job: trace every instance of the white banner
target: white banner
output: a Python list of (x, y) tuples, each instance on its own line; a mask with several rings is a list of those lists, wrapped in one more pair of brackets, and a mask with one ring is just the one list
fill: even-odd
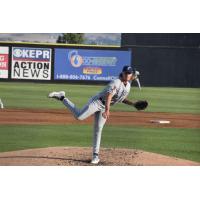
[(0, 78), (8, 78), (8, 59), (9, 49), (8, 47), (4, 47), (0, 46)]
[(43, 80), (50, 80), (51, 78), (51, 49), (47, 48), (38, 48), (18, 47), (13, 47), (12, 50), (12, 65), (11, 78), (14, 79), (24, 79)]

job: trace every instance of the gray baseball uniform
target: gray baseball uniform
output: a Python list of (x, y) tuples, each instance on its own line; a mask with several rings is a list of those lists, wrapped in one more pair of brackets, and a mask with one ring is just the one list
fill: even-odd
[(114, 79), (116, 80), (111, 81), (104, 90), (99, 93), (91, 98), (88, 102), (82, 109), (78, 109), (68, 98), (64, 98), (63, 102), (66, 107), (72, 112), (75, 118), (79, 120), (83, 120), (90, 116), (94, 113), (94, 126), (93, 147), (93, 151), (94, 155), (99, 153), (101, 138), (102, 130), (106, 120), (102, 115), (105, 110), (105, 105), (106, 97), (108, 93), (112, 93), (113, 95), (111, 102), (111, 105), (121, 102), (127, 97), (130, 91), (130, 85), (129, 81), (125, 87), (124, 83), (119, 79)]

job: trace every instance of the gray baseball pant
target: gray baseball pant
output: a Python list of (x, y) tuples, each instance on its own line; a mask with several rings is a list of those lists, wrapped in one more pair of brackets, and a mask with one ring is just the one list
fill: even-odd
[(105, 107), (100, 100), (98, 100), (90, 99), (88, 103), (81, 109), (78, 109), (68, 98), (64, 98), (63, 100), (63, 104), (72, 112), (75, 118), (79, 120), (83, 120), (94, 114), (94, 123), (93, 142), (93, 154), (97, 154), (99, 153), (101, 140), (102, 130), (106, 121), (106, 120), (102, 115), (103, 112), (105, 112)]

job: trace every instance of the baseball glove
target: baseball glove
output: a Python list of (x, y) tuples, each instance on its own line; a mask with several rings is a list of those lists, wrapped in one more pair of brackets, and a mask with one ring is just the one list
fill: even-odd
[(141, 100), (137, 101), (134, 105), (134, 107), (138, 110), (143, 110), (147, 108), (148, 104), (148, 102), (146, 100), (142, 101), (144, 100)]

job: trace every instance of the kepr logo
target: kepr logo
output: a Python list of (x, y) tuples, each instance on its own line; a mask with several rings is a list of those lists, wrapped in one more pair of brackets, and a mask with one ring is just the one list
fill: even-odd
[(13, 51), (13, 59), (24, 59), (41, 60), (46, 60), (46, 61), (50, 59), (50, 50), (48, 49), (44, 49), (28, 48), (14, 48)]
[(78, 51), (77, 50), (73, 50), (68, 53), (68, 57), (69, 61), (73, 67), (80, 67), (83, 63), (83, 59), (79, 54), (78, 56)]

